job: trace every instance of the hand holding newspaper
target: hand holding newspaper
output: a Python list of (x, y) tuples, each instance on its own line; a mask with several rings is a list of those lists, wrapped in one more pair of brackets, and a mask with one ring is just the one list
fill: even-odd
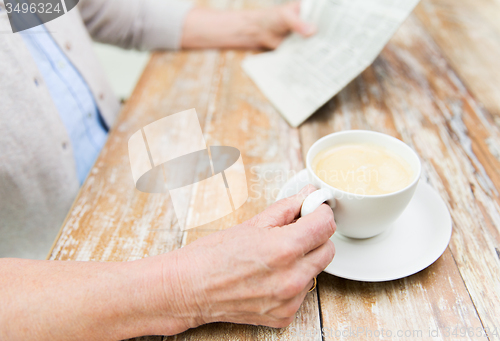
[(302, 123), (318, 109), (341, 90), (371, 64), (401, 24), (420, 0), (303, 0), (301, 7), (301, 15), (305, 21), (316, 25), (318, 32), (310, 38), (303, 38), (296, 34), (292, 34), (275, 51), (263, 53), (245, 58), (242, 67), (292, 127), (296, 127)]

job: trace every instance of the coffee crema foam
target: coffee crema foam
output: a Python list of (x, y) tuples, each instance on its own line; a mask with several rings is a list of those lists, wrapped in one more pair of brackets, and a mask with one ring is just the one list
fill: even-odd
[(361, 195), (378, 195), (392, 193), (400, 190), (406, 187), (413, 181), (415, 173), (409, 164), (400, 156), (384, 147), (367, 144), (341, 144), (319, 152), (314, 158), (311, 166), (320, 179), (331, 186), (346, 192)]

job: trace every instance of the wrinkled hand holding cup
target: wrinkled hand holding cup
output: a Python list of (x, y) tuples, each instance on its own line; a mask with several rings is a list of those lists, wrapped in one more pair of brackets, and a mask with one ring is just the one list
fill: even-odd
[(414, 194), (421, 174), (421, 163), (416, 153), (408, 145), (391, 136), (371, 131), (353, 130), (330, 134), (315, 142), (309, 151), (306, 158), (308, 182), (319, 189), (308, 196), (303, 203), (301, 211), (302, 216), (309, 214), (325, 202), (333, 209), (338, 233), (350, 238), (370, 238), (383, 232), (398, 218), (408, 205)]

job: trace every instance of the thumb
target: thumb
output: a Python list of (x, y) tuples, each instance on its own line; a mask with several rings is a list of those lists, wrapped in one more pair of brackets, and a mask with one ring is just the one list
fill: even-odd
[(268, 227), (284, 226), (290, 224), (299, 216), (302, 204), (308, 195), (317, 189), (311, 185), (307, 185), (301, 189), (301, 191), (295, 195), (278, 201), (270, 206), (265, 210), (248, 221), (251, 224), (255, 226)]
[(297, 1), (286, 5), (281, 8), (283, 8), (282, 13), (282, 17), (286, 24), (290, 30), (299, 34), (305, 37), (307, 37), (312, 35), (317, 31), (314, 25), (304, 22), (300, 17), (300, 2)]

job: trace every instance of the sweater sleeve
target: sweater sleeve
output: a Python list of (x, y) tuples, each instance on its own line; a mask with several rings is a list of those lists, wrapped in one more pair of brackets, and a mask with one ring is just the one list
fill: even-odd
[(80, 0), (78, 7), (88, 31), (95, 40), (129, 49), (147, 50), (168, 49), (179, 49), (180, 47), (183, 26), (186, 15), (192, 7), (192, 3), (174, 0)]

